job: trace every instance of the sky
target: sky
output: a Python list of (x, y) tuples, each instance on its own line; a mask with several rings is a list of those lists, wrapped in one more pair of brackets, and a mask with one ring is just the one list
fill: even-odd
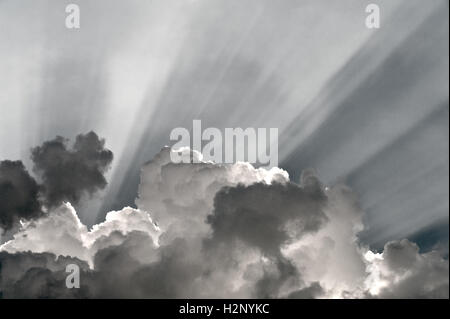
[(438, 249), (448, 253), (449, 176), (448, 31), (448, 2), (443, 0), (420, 1), (416, 0), (376, 1), (381, 9), (381, 28), (368, 30), (365, 25), (365, 7), (370, 1), (229, 0), (143, 1), (76, 1), (81, 11), (81, 28), (68, 30), (65, 26), (65, 3), (53, 0), (14, 1), (2, 0), (0, 5), (0, 160), (21, 160), (32, 174), (30, 149), (59, 135), (74, 140), (77, 135), (93, 130), (106, 141), (106, 147), (114, 153), (114, 160), (105, 178), (108, 184), (103, 190), (75, 205), (80, 219), (88, 227), (103, 221), (108, 212), (128, 206), (137, 207), (135, 201), (140, 183), (141, 167), (170, 143), (169, 134), (174, 127), (191, 128), (193, 119), (201, 119), (203, 127), (277, 127), (279, 131), (279, 166), (288, 172), (291, 181), (299, 181), (302, 170), (312, 167), (323, 184), (332, 186), (344, 182), (357, 194), (365, 229), (358, 235), (364, 243), (381, 250), (389, 240), (414, 239), (423, 250)]

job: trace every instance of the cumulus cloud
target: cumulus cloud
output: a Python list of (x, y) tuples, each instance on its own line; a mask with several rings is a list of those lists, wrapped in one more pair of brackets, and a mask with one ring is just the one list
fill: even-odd
[(378, 254), (368, 251), (365, 256), (367, 261), (369, 275), (366, 280), (366, 285), (370, 294), (377, 297), (382, 298), (448, 298), (449, 292), (449, 267), (448, 260), (444, 260), (437, 252), (433, 251), (423, 254), (419, 253), (419, 247), (415, 244), (405, 239), (398, 241), (391, 241), (386, 244), (382, 253)]
[(40, 188), (34, 178), (30, 176), (21, 161), (10, 161), (6, 160), (0, 162), (0, 228), (9, 229), (20, 219), (30, 219), (38, 217), (42, 215), (41, 205), (39, 201), (39, 194)]
[(356, 195), (348, 187), (340, 183), (331, 187), (325, 187), (324, 192), (327, 199), (327, 203), (324, 210), (328, 220), (316, 233), (305, 235), (300, 241), (294, 242), (283, 249), (284, 254), (290, 256), (297, 268), (301, 270), (304, 279), (309, 282), (319, 282), (325, 291), (324, 296), (328, 298), (358, 297), (366, 275), (365, 266), (362, 254), (365, 249), (357, 244), (356, 234), (362, 229), (362, 211), (359, 206)]
[[(215, 194), (224, 186), (250, 185), (261, 182), (268, 184), (275, 182), (286, 183), (289, 179), (287, 172), (276, 167), (269, 170), (261, 169), (256, 169), (248, 163), (241, 162), (231, 165), (224, 165), (211, 163), (175, 164), (170, 161), (170, 149), (166, 147), (141, 169), (141, 180), (136, 201), (137, 206), (143, 210), (149, 211), (163, 232), (161, 240), (169, 240), (176, 237), (189, 237), (193, 235), (204, 235), (210, 231), (209, 225), (205, 223), (206, 218), (213, 210)], [(200, 158), (200, 154), (194, 150), (193, 156)], [(184, 156), (191, 156), (189, 152), (184, 151)]]
[(12, 254), (0, 251), (0, 263), (1, 267), (0, 282), (0, 296), (6, 298), (81, 298), (89, 295), (89, 288), (85, 283), (81, 283), (80, 289), (67, 289), (65, 282), (67, 274), (65, 271), (68, 264), (77, 264), (85, 275), (88, 265), (83, 261), (76, 258), (59, 256), (49, 253), (41, 253), (19, 252)]
[(6, 160), (0, 162), (0, 230), (9, 231), (19, 220), (31, 220), (41, 216), (49, 209), (57, 207), (65, 201), (69, 201), (73, 204), (77, 204), (84, 194), (91, 194), (105, 187), (107, 183), (104, 174), (108, 168), (113, 158), (113, 153), (104, 147), (105, 141), (99, 138), (96, 133), (92, 132), (78, 135), (71, 149), (67, 149), (67, 140), (59, 136), (52, 140), (44, 142), (41, 146), (34, 147), (31, 151), (31, 158), (34, 163), (34, 171), (41, 177), (41, 183), (37, 182), (28, 172), (21, 161), (10, 161)]
[[(290, 180), (288, 174), (279, 168), (268, 170), (255, 168), (247, 163), (221, 165), (212, 163), (173, 164), (170, 160), (170, 149), (164, 148), (155, 158), (143, 166), (136, 209), (128, 208), (108, 213), (105, 221), (88, 230), (79, 220), (73, 207), (68, 203), (61, 204), (39, 219), (24, 223), (13, 239), (0, 246), (0, 287), (4, 297), (171, 298), (375, 298), (415, 298), (419, 297), (448, 298), (448, 262), (435, 252), (421, 253), (416, 245), (406, 240), (387, 243), (382, 253), (372, 252), (358, 243), (356, 235), (362, 228), (362, 213), (355, 195), (347, 186), (338, 184), (331, 187), (322, 185), (313, 171), (308, 170), (303, 173), (298, 184)], [(65, 289), (63, 269), (69, 261), (81, 265), (81, 289)]]
[(77, 215), (75, 210), (70, 203), (66, 203), (53, 210), (43, 218), (36, 220), (23, 223), (21, 228), (13, 237), (13, 239), (8, 241), (1, 246), (2, 250), (12, 253), (26, 251), (37, 253), (51, 253), (57, 256), (68, 256), (78, 258), (87, 262), (92, 267), (93, 263), (93, 259), (98, 250), (114, 245), (118, 245), (124, 242), (128, 233), (135, 231), (139, 231), (148, 235), (152, 240), (151, 248), (156, 247), (156, 242), (158, 233), (158, 229), (153, 222), (147, 212), (127, 207), (120, 211), (112, 211), (107, 214), (104, 222), (93, 226), (92, 230), (88, 230), (86, 226), (82, 224)]
[(234, 187), (224, 187), (215, 195), (213, 214), (208, 216), (207, 221), (212, 227), (213, 235), (210, 241), (217, 245), (234, 239), (238, 239), (261, 250), (265, 254), (271, 256), (277, 256), (281, 254), (280, 250), (284, 245), (297, 239), (306, 233), (317, 231), (327, 219), (323, 209), (326, 199), (321, 191), (312, 191), (307, 187), (288, 182), (284, 184), (277, 183), (273, 184), (256, 183), (248, 186), (238, 185)]
[(108, 169), (113, 157), (113, 153), (109, 150), (104, 148), (105, 141), (97, 136), (97, 134), (92, 131), (86, 134), (82, 134), (78, 135), (71, 149), (67, 149), (67, 140), (59, 136), (52, 140), (44, 142), (43, 145), (33, 148), (31, 152), (31, 158), (34, 163), (34, 169), (42, 178), (44, 186), (45, 200), (46, 205), (51, 207), (59, 205), (63, 201), (69, 201), (74, 204), (78, 202), (84, 193), (91, 194), (100, 189), (103, 189), (107, 183), (103, 174)]

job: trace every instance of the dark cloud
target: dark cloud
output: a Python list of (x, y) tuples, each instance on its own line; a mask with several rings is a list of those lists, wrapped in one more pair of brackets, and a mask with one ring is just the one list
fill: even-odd
[(277, 183), (270, 185), (262, 183), (258, 183), (247, 186), (241, 185), (234, 187), (224, 187), (216, 195), (214, 201), (214, 213), (207, 217), (207, 222), (211, 225), (213, 232), (212, 238), (207, 241), (207, 245), (226, 242), (237, 239), (261, 250), (261, 252), (269, 256), (279, 256), (281, 247), (306, 233), (316, 231), (328, 220), (323, 210), (326, 201), (326, 197), (315, 178), (309, 175), (301, 186), (290, 182), (285, 184)]
[[(143, 264), (132, 253), (140, 243), (147, 243), (150, 239), (146, 233), (135, 231), (127, 234), (126, 239), (123, 243), (102, 249), (97, 252), (94, 263), (94, 270), (90, 270), (85, 262), (76, 258), (59, 256), (49, 253), (14, 253), (0, 252), (0, 293), (5, 298), (188, 298), (196, 279), (201, 277), (204, 262), (191, 258), (192, 244), (182, 239), (178, 239), (169, 245), (162, 248), (158, 254), (158, 259), (154, 262)], [(80, 268), (80, 289), (67, 289), (65, 281), (68, 274), (64, 271), (67, 264), (77, 264)]]
[(94, 267), (95, 271), (89, 274), (89, 285), (93, 294), (98, 298), (188, 298), (196, 279), (201, 275), (204, 262), (199, 259), (192, 259), (194, 247), (192, 242), (188, 242), (183, 239), (177, 239), (169, 245), (164, 246), (153, 252), (156, 260), (149, 262), (142, 262), (137, 254), (138, 247), (142, 247), (153, 241), (147, 234), (137, 230), (127, 234), (125, 241), (119, 245), (110, 246), (98, 251), (94, 259)]
[(290, 299), (313, 299), (318, 297), (324, 294), (324, 290), (318, 282), (314, 282), (309, 286), (305, 288), (295, 291), (289, 294), (288, 297)]
[(21, 161), (7, 161), (0, 161), (0, 227), (4, 229), (9, 229), (20, 219), (29, 219), (38, 217), (42, 215), (41, 205), (38, 198), (40, 188), (36, 181), (29, 174)]
[(105, 141), (97, 136), (97, 134), (92, 131), (86, 134), (82, 134), (78, 135), (72, 149), (67, 149), (67, 140), (58, 136), (53, 140), (45, 142), (40, 146), (33, 148), (31, 157), (34, 163), (34, 170), (42, 177), (44, 189), (45, 201), (47, 206), (55, 206), (59, 204), (63, 201), (68, 201), (72, 203), (77, 203), (84, 194), (91, 194), (100, 189), (103, 189), (107, 183), (103, 174), (108, 169), (113, 157), (113, 153), (104, 147)]
[(328, 220), (323, 210), (326, 203), (326, 197), (318, 180), (311, 171), (306, 171), (302, 176), (300, 185), (291, 182), (270, 184), (256, 183), (248, 186), (240, 185), (233, 187), (223, 187), (215, 196), (213, 213), (207, 217), (207, 222), (212, 226), (212, 236), (205, 241), (205, 247), (208, 249), (220, 247), (226, 249), (235, 249), (234, 245), (237, 241), (242, 242), (251, 247), (259, 249), (262, 254), (267, 257), (269, 266), (263, 269), (263, 276), (254, 284), (253, 293), (255, 298), (274, 298), (279, 297), (281, 288), (297, 287), (303, 284), (300, 273), (291, 261), (283, 256), (281, 252), (283, 246), (299, 238), (305, 234), (317, 231)]
[(76, 258), (59, 256), (49, 253), (41, 253), (21, 252), (12, 254), (5, 252), (0, 252), (0, 295), (4, 298), (81, 298), (90, 296), (89, 287), (80, 281), (80, 289), (68, 289), (65, 282), (68, 274), (65, 270), (68, 264), (75, 264), (79, 266), (83, 277), (87, 277), (89, 273), (88, 265), (83, 261)]
[(104, 174), (113, 159), (113, 153), (104, 147), (105, 141), (92, 132), (78, 135), (71, 149), (67, 149), (67, 140), (59, 136), (36, 147), (31, 150), (31, 157), (34, 163), (34, 171), (40, 175), (43, 184), (38, 184), (36, 180), (28, 173), (21, 161), (12, 161), (6, 160), (0, 162), (0, 227), (6, 230), (11, 229), (15, 223), (22, 219), (27, 220), (42, 216), (41, 204), (45, 204), (49, 208), (57, 206), (64, 200), (76, 204), (84, 194), (92, 194), (96, 191), (105, 187), (107, 183)]

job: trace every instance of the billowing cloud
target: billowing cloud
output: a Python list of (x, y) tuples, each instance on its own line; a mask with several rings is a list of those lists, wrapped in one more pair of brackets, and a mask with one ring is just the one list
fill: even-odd
[(68, 256), (81, 259), (87, 262), (92, 266), (94, 257), (98, 250), (114, 245), (118, 245), (124, 242), (128, 233), (135, 231), (139, 231), (148, 235), (154, 245), (149, 245), (151, 249), (155, 247), (158, 233), (158, 229), (154, 224), (149, 215), (143, 211), (127, 207), (120, 211), (113, 211), (108, 213), (104, 222), (96, 225), (89, 231), (86, 226), (82, 224), (77, 215), (75, 210), (68, 202), (51, 211), (43, 218), (36, 220), (23, 223), (21, 229), (14, 235), (12, 240), (8, 241), (1, 246), (3, 251), (7, 251), (12, 253), (24, 251), (29, 251), (35, 253), (51, 253), (57, 256)]
[(45, 200), (45, 204), (51, 207), (59, 205), (64, 201), (69, 201), (74, 204), (77, 203), (84, 194), (91, 194), (100, 189), (103, 189), (107, 183), (103, 174), (108, 169), (113, 157), (113, 153), (104, 147), (105, 141), (99, 138), (96, 133), (92, 132), (78, 135), (71, 149), (67, 149), (67, 140), (59, 136), (53, 140), (44, 142), (42, 146), (39, 146), (32, 149), (31, 159), (34, 161), (34, 169), (42, 178), (44, 186)]
[(39, 201), (39, 194), (40, 188), (34, 178), (29, 175), (21, 161), (10, 161), (6, 160), (0, 162), (0, 228), (9, 229), (20, 219), (29, 219), (38, 217), (42, 215), (41, 205)]
[(369, 251), (366, 253), (369, 275), (366, 282), (370, 294), (374, 295), (380, 298), (448, 298), (449, 294), (449, 267), (448, 260), (444, 260), (437, 252), (433, 251), (423, 254), (419, 253), (419, 248), (416, 244), (404, 239), (405, 240), (387, 242), (381, 254), (375, 254)]
[[(190, 237), (194, 235), (204, 235), (210, 231), (209, 225), (205, 222), (207, 217), (214, 209), (214, 198), (219, 190), (225, 186), (249, 185), (262, 182), (269, 185), (274, 182), (285, 183), (289, 181), (288, 172), (275, 167), (269, 170), (261, 169), (256, 169), (250, 164), (243, 162), (239, 162), (233, 165), (225, 165), (210, 163), (184, 164), (175, 164), (170, 161), (170, 149), (166, 147), (149, 162), (142, 167), (141, 178), (136, 204), (141, 209), (151, 212), (152, 217), (157, 222), (163, 233), (161, 240), (177, 237)], [(202, 155), (194, 151), (194, 157)], [(184, 156), (191, 156), (188, 151)]]
[[(165, 148), (142, 168), (137, 207), (108, 213), (105, 221), (88, 230), (78, 218), (75, 210), (68, 202), (53, 208), (42, 218), (24, 223), (13, 239), (0, 246), (0, 286), (4, 297), (147, 298), (370, 298), (420, 297), (448, 298), (448, 262), (435, 252), (420, 253), (416, 245), (406, 240), (387, 243), (382, 253), (376, 253), (359, 244), (356, 235), (362, 228), (362, 214), (356, 195), (345, 185), (326, 186), (321, 184), (313, 171), (304, 171), (299, 183), (291, 182), (287, 173), (279, 168), (269, 170), (257, 169), (246, 163), (220, 165), (212, 163), (174, 164), (170, 162), (170, 150)], [(64, 283), (64, 268), (68, 262), (81, 265), (81, 289), (66, 289)]]
[(317, 231), (327, 219), (323, 209), (327, 197), (319, 190), (311, 190), (307, 187), (288, 182), (284, 184), (277, 183), (268, 185), (263, 183), (258, 183), (247, 186), (239, 185), (232, 187), (224, 187), (216, 194), (214, 212), (206, 218), (213, 230), (212, 240), (218, 244), (235, 239), (242, 241), (261, 250), (265, 255), (276, 256), (280, 254), (280, 248), (309, 232)]
[(89, 295), (89, 288), (85, 283), (81, 283), (80, 289), (67, 289), (65, 282), (68, 274), (65, 272), (67, 264), (77, 264), (84, 275), (88, 269), (87, 264), (83, 261), (76, 258), (59, 256), (49, 253), (18, 252), (13, 254), (0, 251), (0, 263), (1, 267), (0, 284), (0, 295), (4, 298), (70, 298), (85, 297)]
[(6, 160), (0, 162), (0, 230), (8, 231), (20, 221), (32, 220), (43, 215), (46, 210), (60, 206), (65, 200), (74, 204), (78, 203), (82, 196), (86, 194), (91, 195), (95, 192), (105, 187), (107, 183), (104, 174), (108, 168), (113, 158), (113, 153), (104, 147), (105, 141), (99, 138), (96, 133), (92, 132), (78, 135), (71, 149), (67, 149), (67, 140), (59, 136), (52, 140), (44, 142), (41, 146), (34, 147), (31, 151), (31, 158), (34, 163), (34, 171), (40, 175), (41, 184), (37, 182), (28, 172), (21, 161), (10, 161)]

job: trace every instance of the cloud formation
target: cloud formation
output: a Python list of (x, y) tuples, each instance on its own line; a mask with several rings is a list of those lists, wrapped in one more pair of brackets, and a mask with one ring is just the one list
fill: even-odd
[(154, 242), (156, 243), (158, 230), (149, 215), (145, 212), (127, 207), (120, 211), (113, 211), (108, 213), (104, 222), (97, 224), (90, 230), (82, 224), (77, 215), (75, 210), (68, 202), (53, 210), (44, 218), (32, 221), (22, 223), (22, 227), (13, 237), (13, 239), (5, 243), (1, 246), (2, 250), (11, 252), (30, 251), (36, 253), (51, 253), (57, 256), (69, 256), (81, 259), (85, 261), (92, 266), (94, 257), (98, 250), (114, 245), (118, 245), (122, 243), (130, 232), (139, 231), (148, 235), (150, 239), (155, 238)]
[[(435, 252), (421, 254), (416, 245), (406, 240), (389, 242), (381, 253), (372, 252), (358, 243), (356, 235), (362, 228), (362, 213), (355, 195), (344, 185), (326, 186), (321, 184), (313, 171), (304, 171), (299, 183), (290, 181), (287, 173), (279, 168), (269, 170), (257, 169), (246, 163), (221, 165), (212, 163), (174, 164), (170, 162), (170, 150), (165, 148), (142, 168), (137, 209), (129, 208), (108, 213), (105, 221), (88, 230), (79, 220), (73, 207), (68, 203), (52, 208), (50, 213), (35, 221), (24, 223), (13, 239), (0, 246), (0, 286), (3, 296), (9, 298), (23, 297), (152, 298), (412, 298), (420, 297), (448, 298), (448, 262)], [(68, 262), (79, 264), (81, 271), (81, 289), (66, 289), (64, 282), (64, 267)]]
[(83, 273), (88, 269), (87, 264), (83, 261), (76, 258), (59, 256), (49, 253), (18, 252), (14, 254), (0, 251), (1, 276), (0, 277), (0, 296), (4, 298), (71, 298), (84, 297), (88, 295), (89, 288), (82, 282), (80, 289), (67, 289), (65, 283), (67, 274), (65, 271), (67, 264), (78, 264)]
[(34, 178), (30, 176), (21, 161), (12, 161), (6, 160), (4, 161), (0, 161), (0, 228), (9, 229), (20, 219), (29, 219), (38, 217), (42, 215), (41, 205), (38, 199), (40, 188)]
[(224, 187), (216, 195), (214, 201), (214, 213), (208, 216), (207, 221), (211, 226), (213, 231), (211, 242), (218, 244), (238, 239), (261, 250), (265, 255), (276, 256), (281, 254), (280, 248), (289, 242), (297, 240), (306, 233), (317, 231), (327, 219), (322, 209), (326, 201), (326, 196), (319, 190), (312, 190), (306, 187), (289, 182), (284, 184), (277, 183), (273, 184), (256, 183), (248, 186), (238, 185), (234, 187)]
[(76, 139), (71, 149), (67, 149), (67, 140), (59, 136), (52, 140), (44, 142), (41, 146), (34, 147), (31, 151), (31, 158), (34, 163), (34, 170), (40, 177), (42, 181), (40, 184), (30, 175), (21, 161), (10, 161), (6, 160), (0, 162), (0, 230), (9, 230), (21, 220), (31, 220), (41, 216), (49, 209), (60, 206), (64, 201), (68, 201), (76, 205), (85, 194), (91, 195), (95, 192), (105, 187), (107, 183), (104, 174), (108, 168), (113, 158), (113, 153), (104, 147), (105, 141), (92, 131), (86, 134), (79, 134)]
[(449, 288), (449, 267), (448, 260), (443, 260), (439, 254), (435, 251), (423, 254), (419, 253), (419, 247), (415, 244), (405, 239), (400, 241), (392, 241), (387, 243), (382, 254), (374, 254), (368, 251), (365, 258), (369, 261), (368, 265), (369, 275), (365, 282), (370, 292), (380, 298), (448, 298)]
[(98, 190), (103, 189), (107, 183), (103, 174), (105, 173), (113, 159), (113, 153), (109, 150), (104, 148), (105, 141), (99, 138), (96, 133), (92, 132), (78, 135), (71, 149), (67, 149), (67, 140), (59, 136), (52, 140), (44, 142), (42, 146), (35, 147), (31, 151), (31, 158), (34, 163), (34, 169), (42, 178), (44, 186), (45, 200), (45, 204), (50, 207), (60, 205), (64, 200), (76, 204), (84, 194), (91, 194)]

